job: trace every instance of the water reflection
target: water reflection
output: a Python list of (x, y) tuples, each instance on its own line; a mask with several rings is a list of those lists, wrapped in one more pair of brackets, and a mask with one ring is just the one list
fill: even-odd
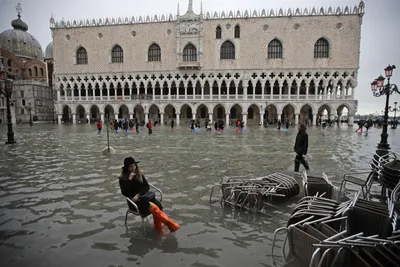
[[(278, 241), (275, 258), (271, 254), (273, 230), (285, 224), (298, 197), (277, 205), (279, 209), (270, 208), (267, 215), (256, 214), (227, 207), (221, 208), (218, 202), (208, 205), (210, 190), (223, 176), (236, 175), (264, 175), (274, 172), (292, 173), (294, 162), (293, 145), (296, 131), (293, 127), (289, 133), (279, 132), (273, 128), (246, 128), (244, 134), (235, 134), (232, 127), (222, 135), (207, 133), (188, 133), (183, 126), (171, 134), (168, 127), (155, 127), (152, 137), (145, 134), (111, 134), (111, 143), (118, 153), (114, 155), (104, 155), (99, 152), (106, 147), (106, 135), (97, 135), (95, 126), (75, 125), (43, 125), (35, 124), (33, 128), (19, 124), (15, 128), (17, 144), (13, 146), (0, 146), (0, 266), (128, 266), (132, 264), (151, 266), (158, 264), (165, 266), (284, 266), (285, 260), (280, 249), (283, 237)], [(326, 172), (335, 184), (339, 184), (343, 173), (353, 167), (361, 168), (366, 166), (380, 139), (381, 130), (372, 129), (368, 135), (354, 134), (355, 129), (344, 127), (331, 127), (324, 137), (317, 129), (309, 128), (310, 146), (307, 158), (314, 173)], [(123, 159), (129, 154), (138, 159), (147, 179), (163, 190), (165, 211), (183, 227), (178, 232), (159, 238), (152, 232), (152, 219), (146, 225), (146, 236), (139, 217), (129, 216), (128, 231), (124, 225), (126, 203), (120, 193), (117, 179)], [(389, 141), (393, 150), (400, 151), (400, 139), (394, 135), (395, 130), (389, 130)], [(5, 142), (6, 126), (0, 125), (0, 142)]]

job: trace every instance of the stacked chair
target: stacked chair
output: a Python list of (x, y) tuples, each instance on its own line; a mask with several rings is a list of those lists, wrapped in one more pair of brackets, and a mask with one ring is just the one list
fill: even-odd
[(222, 203), (248, 210), (257, 212), (266, 213), (266, 207), (269, 206), (275, 207), (272, 203), (278, 199), (286, 199), (298, 195), (300, 191), (300, 186), (294, 178), (280, 173), (274, 173), (263, 177), (251, 178), (248, 176), (233, 176), (235, 177), (222, 178), (219, 184), (213, 186), (210, 195), (210, 204), (212, 201), (212, 197), (215, 189), (219, 188), (222, 195), (220, 201)]
[[(334, 267), (338, 266), (379, 267), (400, 266), (400, 226), (398, 216), (400, 212), (399, 200), (400, 196), (400, 182), (392, 188), (387, 188), (388, 195), (386, 203), (373, 202), (362, 198), (364, 194), (360, 191), (347, 201), (341, 202), (332, 198), (335, 194), (335, 187), (329, 188), (330, 183), (325, 174), (318, 178), (308, 176), (303, 172), (303, 183), (306, 196), (299, 201), (287, 223), (286, 227), (279, 228), (275, 231), (272, 249), (273, 256), (278, 233), (285, 232), (286, 236), (283, 246), (285, 258), (286, 257), (285, 248), (288, 242), (291, 255), (311, 267), (322, 266)], [(314, 188), (320, 186), (321, 192)], [(306, 195), (314, 192), (314, 196)]]

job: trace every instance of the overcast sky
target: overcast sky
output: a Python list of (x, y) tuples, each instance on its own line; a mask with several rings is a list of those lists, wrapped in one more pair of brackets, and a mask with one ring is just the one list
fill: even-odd
[[(0, 31), (12, 28), (10, 22), (17, 17), (15, 7), (19, 1), (23, 7), (22, 18), (29, 26), (28, 32), (34, 36), (41, 43), (43, 51), (52, 38), (49, 28), (49, 20), (52, 12), (57, 22), (63, 18), (67, 20), (76, 20), (110, 17), (118, 17), (160, 14), (176, 14), (178, 2), (180, 6), (180, 13), (187, 11), (188, 1), (164, 0), (141, 1), (136, 0), (1, 0), (0, 19)], [(397, 65), (398, 69), (394, 71), (392, 82), (400, 85), (400, 0), (364, 0), (366, 5), (366, 13), (363, 19), (361, 42), (361, 54), (358, 84), (355, 93), (355, 98), (359, 101), (357, 113), (366, 114), (384, 110), (385, 100), (383, 96), (378, 98), (373, 97), (370, 88), (370, 83), (381, 74), (385, 74), (383, 70), (388, 64)], [(275, 8), (304, 8), (321, 7), (353, 6), (359, 4), (360, 0), (225, 0), (203, 0), (203, 11), (211, 11), (257, 9), (257, 10)], [(200, 0), (194, 0), (194, 13), (200, 13)], [(396, 101), (400, 103), (400, 94), (391, 95), (390, 105)]]

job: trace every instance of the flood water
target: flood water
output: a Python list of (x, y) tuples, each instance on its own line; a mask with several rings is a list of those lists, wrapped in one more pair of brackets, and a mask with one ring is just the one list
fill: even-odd
[[(171, 133), (168, 126), (155, 127), (150, 137), (142, 127), (142, 133), (120, 134), (110, 133), (111, 146), (116, 150), (116, 155), (104, 155), (100, 152), (107, 144), (105, 128), (102, 135), (97, 135), (95, 125), (60, 125), (50, 124), (18, 125), (14, 126), (17, 145), (4, 145), (7, 128), (3, 123), (0, 127), (0, 266), (57, 266), (61, 267), (102, 266), (284, 266), (281, 237), (273, 258), (271, 250), (274, 229), (284, 226), (299, 197), (278, 204), (279, 209), (271, 209), (268, 215), (256, 214), (222, 207), (216, 202), (210, 206), (209, 199), (211, 189), (222, 177), (240, 175), (262, 176), (275, 172), (293, 174), (294, 158), (293, 148), (296, 131), (295, 126), (287, 133), (277, 131), (274, 127), (264, 128), (257, 126), (246, 128), (243, 134), (234, 133), (234, 127), (230, 127), (221, 135), (203, 132), (191, 133), (183, 125)], [(329, 127), (324, 137), (316, 127), (309, 128), (309, 152), (307, 157), (313, 174), (326, 173), (337, 186), (340, 182), (343, 174), (349, 169), (367, 167), (380, 139), (381, 129), (372, 128), (367, 136), (354, 133), (356, 128), (344, 126)], [(140, 218), (129, 215), (128, 230), (124, 225), (126, 202), (119, 189), (118, 180), (123, 160), (127, 155), (141, 161), (139, 165), (147, 180), (163, 190), (164, 212), (183, 226), (177, 232), (161, 238), (154, 235), (151, 215), (144, 234)], [(389, 140), (392, 150), (400, 152), (400, 130), (389, 129)]]

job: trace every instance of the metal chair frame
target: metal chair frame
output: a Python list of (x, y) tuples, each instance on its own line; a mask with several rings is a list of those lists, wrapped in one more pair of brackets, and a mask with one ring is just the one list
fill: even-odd
[[(146, 232), (145, 223), (145, 219), (152, 213), (145, 214), (141, 214), (135, 202), (133, 202), (130, 198), (126, 197), (126, 200), (133, 205), (136, 210), (132, 210), (132, 209), (128, 207), (128, 210), (126, 211), (125, 220), (125, 227), (127, 227), (127, 222), (128, 214), (132, 214), (136, 216), (140, 216), (141, 220), (142, 220), (142, 224), (144, 232), (145, 234)], [(154, 190), (160, 194), (160, 198), (159, 201), (162, 202), (163, 193), (160, 189), (149, 183), (149, 186), (154, 189)]]

